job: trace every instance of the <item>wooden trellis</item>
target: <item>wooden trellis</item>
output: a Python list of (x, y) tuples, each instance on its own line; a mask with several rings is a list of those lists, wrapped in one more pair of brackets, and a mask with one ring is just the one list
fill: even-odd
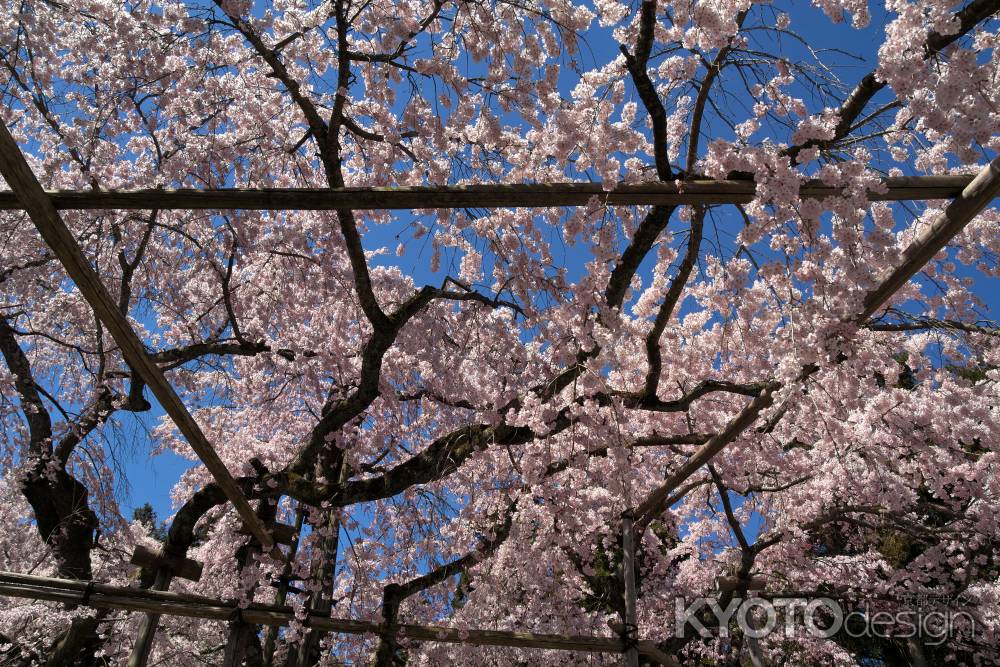
[[(37, 599), (76, 605), (222, 621), (229, 621), (239, 616), (245, 621), (254, 625), (285, 626), (297, 618), (290, 607), (253, 604), (241, 608), (238, 604), (204, 597), (160, 591), (127, 588), (87, 582), (4, 572), (0, 572), (0, 595)], [(409, 624), (401, 623), (394, 626), (399, 636), (418, 641), (451, 643), (597, 653), (623, 653), (623, 644), (618, 638), (513, 632)], [(297, 621), (308, 627), (336, 633), (381, 636), (386, 630), (380, 623), (311, 614)], [(671, 665), (676, 663), (651, 641), (640, 641), (635, 645), (638, 652), (663, 664)]]
[[(757, 189), (753, 180), (707, 181), (622, 185), (606, 191), (598, 184), (578, 183), (379, 188), (238, 190), (46, 191), (41, 187), (7, 128), (0, 122), (0, 172), (12, 190), (0, 193), (0, 210), (23, 209), (121, 349), (125, 359), (144, 380), (234, 506), (252, 539), (275, 558), (285, 559), (269, 529), (251, 507), (248, 500), (161, 370), (145, 351), (144, 345), (114, 302), (57, 211), (61, 209), (206, 209), (335, 210), (581, 206), (596, 198), (604, 205), (700, 205), (748, 203)], [(623, 515), (624, 579), (626, 622), (621, 638), (564, 636), (394, 624), (393, 631), (412, 640), (624, 654), (625, 665), (637, 666), (639, 653), (661, 664), (676, 665), (676, 660), (660, 651), (654, 642), (635, 639), (636, 607), (634, 550), (637, 537), (676, 489), (746, 428), (769, 406), (777, 386), (773, 383), (743, 409), (724, 430), (705, 443), (643, 502)], [(935, 221), (905, 250), (901, 264), (881, 278), (867, 296), (859, 320), (868, 318), (1000, 193), (1000, 157), (976, 175), (888, 178), (867, 194), (871, 200), (954, 199)], [(276, 626), (288, 625), (295, 617), (288, 607), (253, 605), (242, 609), (234, 603), (161, 591), (129, 589), (94, 583), (0, 572), (0, 594), (109, 609), (146, 612), (150, 619), (163, 614)], [(387, 629), (376, 623), (323, 616), (308, 616), (309, 627), (340, 633), (384, 635)], [(139, 553), (139, 560), (157, 558), (160, 585), (165, 588), (171, 575), (186, 567), (193, 574), (191, 562), (167, 561), (167, 555)], [(814, 181), (802, 185), (801, 197), (821, 198), (837, 195), (842, 189)], [(149, 643), (133, 656), (134, 665), (145, 665)]]

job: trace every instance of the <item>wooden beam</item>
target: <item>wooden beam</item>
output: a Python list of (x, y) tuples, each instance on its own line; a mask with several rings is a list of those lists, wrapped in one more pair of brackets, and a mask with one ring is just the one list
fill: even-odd
[(707, 463), (741, 433), (755, 422), (761, 411), (773, 404), (773, 392), (780, 386), (776, 383), (772, 383), (764, 389), (760, 395), (748, 403), (726, 426), (722, 431), (711, 438), (677, 468), (660, 487), (653, 490), (633, 511), (636, 527), (641, 532), (655, 517), (665, 509), (665, 500), (694, 473)]
[[(154, 550), (137, 544), (130, 559), (131, 564), (153, 571), (156, 575), (151, 590), (164, 591), (168, 590), (173, 577), (178, 576), (195, 582), (200, 580), (203, 569), (202, 564), (194, 560), (168, 553), (164, 549)], [(160, 614), (146, 613), (141, 621), (128, 663), (128, 667), (146, 667), (150, 656), (160, 618)]]
[[(6, 572), (0, 572), (0, 595), (42, 600), (100, 608), (153, 613), (228, 622), (239, 608), (236, 603), (197, 596), (149, 590), (132, 589), (96, 583)], [(401, 636), (417, 641), (605, 653), (622, 654), (621, 640), (616, 637), (581, 636), (469, 629), (409, 624), (398, 624), (398, 631)], [(304, 622), (309, 627), (337, 633), (379, 635), (384, 631), (380, 623), (315, 615), (309, 615)], [(295, 616), (290, 607), (252, 604), (241, 610), (242, 619), (253, 625), (286, 626)], [(637, 645), (638, 652), (660, 661), (664, 655), (651, 640), (640, 640)]]
[(164, 569), (169, 570), (173, 576), (176, 576), (196, 582), (200, 580), (203, 569), (202, 564), (197, 561), (182, 557), (169, 555), (160, 551), (147, 548), (141, 545), (136, 545), (130, 560), (131, 564), (153, 571)]
[[(277, 589), (273, 604), (280, 607), (285, 604), (290, 587), (290, 578), (292, 574), (292, 566), (298, 551), (301, 532), (305, 516), (303, 507), (300, 503), (296, 509), (292, 541), (289, 545), (288, 558), (282, 567), (281, 575), (277, 585)], [(278, 626), (271, 626), (266, 630), (262, 651), (262, 658), (265, 665), (272, 665), (274, 653), (279, 631)]]
[[(146, 667), (151, 653), (160, 619), (160, 614), (148, 612), (143, 614), (128, 662), (128, 667)], [(169, 569), (162, 568), (157, 570), (154, 582), (151, 588), (156, 591), (167, 591), (173, 576)]]
[[(609, 205), (678, 205), (745, 204), (753, 200), (757, 184), (749, 180), (694, 180), (686, 182), (625, 184), (606, 191), (599, 183), (570, 182), (546, 184), (479, 184), (471, 185), (355, 188), (174, 190), (162, 189), (127, 191), (51, 191), (46, 194), (56, 209), (161, 209), (208, 210), (233, 209), (256, 210), (391, 210), (477, 208), (519, 208), (586, 205), (594, 196)], [(883, 179), (881, 191), (870, 191), (869, 198), (873, 201), (952, 199), (974, 179), (970, 174), (941, 176), (893, 177)], [(838, 194), (843, 190), (812, 179), (801, 186), (802, 197), (820, 199)], [(22, 209), (22, 205), (15, 192), (0, 192), (0, 210)]]
[[(237, 613), (236, 618), (230, 619), (221, 667), (240, 667), (246, 655), (251, 638), (256, 634), (253, 626), (247, 623), (240, 613)], [(261, 553), (261, 545), (251, 536), (246, 545), (236, 551), (238, 566), (238, 579), (243, 580), (246, 569), (253, 566)], [(273, 532), (277, 512), (277, 500), (263, 498), (259, 501), (256, 515)], [(254, 578), (250, 583), (249, 588), (242, 591), (248, 599), (253, 599), (256, 590), (261, 582), (259, 578)], [(253, 459), (251, 463), (255, 469), (259, 467), (263, 471), (267, 471), (258, 459)]]
[(623, 629), (623, 640), (626, 644), (623, 659), (623, 667), (639, 667), (639, 661), (637, 647), (627, 645), (631, 638), (636, 637), (632, 633), (637, 632), (637, 602), (635, 534), (633, 525), (634, 521), (632, 515), (626, 511), (622, 516), (623, 557), (622, 568), (625, 608), (625, 623)]
[[(290, 545), (294, 542), (298, 535), (295, 527), (287, 524), (279, 523), (272, 523), (268, 527), (274, 541), (278, 544), (286, 545)], [(247, 535), (251, 534), (249, 530), (246, 526), (241, 526), (237, 532), (242, 535)]]
[(126, 362), (144, 381), (209, 471), (257, 540), (278, 559), (281, 554), (234, 479), (159, 367), (154, 363), (124, 314), (120, 311), (33, 173), (4, 123), (0, 122), (0, 172), (48, 246), (52, 249), (73, 281), (118, 345)]
[(744, 589), (748, 591), (763, 591), (766, 587), (766, 579), (760, 576), (756, 576), (743, 579), (736, 576), (721, 576), (716, 578), (715, 586), (717, 591), (724, 592), (730, 592), (740, 589)]

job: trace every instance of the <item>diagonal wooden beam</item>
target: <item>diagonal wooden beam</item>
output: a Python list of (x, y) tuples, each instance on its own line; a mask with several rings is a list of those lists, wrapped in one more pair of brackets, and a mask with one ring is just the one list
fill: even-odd
[[(987, 165), (905, 250), (900, 264), (880, 277), (877, 285), (866, 294), (862, 310), (853, 321), (860, 322), (866, 320), (911, 278), (995, 198), (1000, 196), (1000, 156)], [(654, 518), (666, 509), (665, 502), (679, 486), (754, 423), (762, 412), (772, 405), (774, 393), (782, 386), (776, 382), (770, 382), (761, 394), (743, 408), (722, 431), (711, 438), (690, 457), (661, 485), (650, 493), (630, 514), (635, 517), (635, 528), (640, 531)], [(802, 369), (796, 382), (803, 380), (819, 369), (815, 365)]]
[(281, 555), (267, 530), (257, 517), (237, 483), (160, 369), (147, 354), (143, 344), (108, 292), (36, 178), (4, 123), (0, 122), (0, 172), (46, 243), (56, 255), (73, 281), (120, 348), (126, 361), (147, 385), (233, 505), (249, 530), (265, 549), (280, 559)]
[[(464, 208), (520, 208), (585, 205), (595, 196), (606, 205), (685, 205), (746, 204), (755, 198), (756, 184), (753, 180), (698, 180), (680, 182), (621, 184), (607, 190), (599, 183), (569, 182), (538, 184), (475, 184), (471, 185), (332, 188), (196, 189), (159, 189), (124, 191), (52, 191), (46, 192), (56, 209), (132, 209), (221, 210), (230, 209), (257, 210), (390, 210)], [(973, 179), (972, 175), (944, 175), (939, 176), (890, 177), (882, 180), (881, 187), (868, 193), (870, 201), (888, 201), (952, 199)], [(821, 199), (840, 194), (844, 188), (830, 186), (816, 179), (801, 185), (800, 194), (803, 198)], [(20, 202), (13, 193), (0, 191), (0, 210), (21, 208)]]
[(866, 295), (863, 311), (857, 321), (863, 322), (876, 312), (890, 297), (904, 285), (977, 215), (987, 207), (994, 198), (1000, 196), (1000, 157), (996, 157), (990, 164), (986, 165), (962, 191), (905, 250), (900, 265), (880, 277), (879, 284)]

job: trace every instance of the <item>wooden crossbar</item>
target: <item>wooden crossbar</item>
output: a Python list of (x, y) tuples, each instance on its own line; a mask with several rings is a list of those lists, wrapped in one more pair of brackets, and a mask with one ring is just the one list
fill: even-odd
[(864, 309), (857, 320), (864, 321), (876, 312), (884, 303), (928, 262), (977, 215), (990, 205), (993, 199), (1000, 196), (1000, 156), (988, 163), (975, 177), (931, 223), (920, 234), (904, 251), (902, 261), (896, 268), (879, 277), (878, 286), (869, 292), (864, 303)]
[(154, 572), (163, 569), (169, 570), (172, 575), (192, 581), (199, 581), (203, 571), (203, 565), (197, 561), (183, 557), (171, 555), (160, 550), (155, 550), (136, 544), (131, 558), (130, 563)]
[[(289, 624), (295, 617), (291, 607), (253, 604), (242, 609), (234, 602), (168, 592), (132, 589), (91, 582), (61, 579), (0, 571), (0, 595), (35, 599), (101, 608), (225, 621), (238, 617), (253, 625), (280, 626)], [(623, 642), (613, 637), (580, 636), (471, 629), (400, 623), (396, 628), (400, 636), (419, 641), (602, 653), (623, 653)], [(376, 622), (311, 615), (302, 622), (309, 627), (335, 633), (380, 635), (386, 631), (382, 624)], [(653, 641), (645, 640), (637, 643), (638, 652), (659, 661), (669, 660)]]
[[(546, 184), (485, 184), (449, 186), (257, 189), (160, 189), (124, 191), (49, 191), (45, 193), (56, 209), (134, 209), (221, 210), (232, 209), (255, 210), (376, 210), (478, 208), (519, 208), (586, 205), (594, 197), (606, 205), (682, 205), (745, 204), (753, 200), (757, 186), (753, 180), (692, 180), (683, 182), (626, 184), (606, 190), (598, 183), (569, 182)], [(946, 175), (940, 176), (892, 177), (883, 179), (880, 187), (867, 193), (871, 201), (933, 200), (955, 198), (972, 180), (974, 175)], [(803, 184), (799, 192), (802, 197), (821, 199), (839, 194), (844, 190), (813, 179)], [(0, 191), (0, 211), (24, 208), (15, 193)]]

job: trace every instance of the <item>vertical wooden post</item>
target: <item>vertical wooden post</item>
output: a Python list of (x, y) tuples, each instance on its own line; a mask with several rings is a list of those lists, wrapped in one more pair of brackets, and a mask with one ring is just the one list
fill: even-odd
[[(332, 590), (336, 580), (336, 572), (339, 549), (340, 525), (339, 508), (332, 508), (326, 514), (328, 525), (332, 526), (332, 533), (322, 541), (318, 576), (320, 588), (309, 596), (309, 609), (324, 616), (329, 615), (333, 607)], [(319, 643), (326, 632), (315, 628), (310, 628), (298, 647), (297, 662), (298, 667), (307, 667), (314, 663), (319, 650)], [(337, 463), (335, 477), (338, 485), (342, 485), (347, 478), (348, 470), (341, 452)]]
[[(136, 545), (130, 561), (131, 563), (155, 572), (155, 578), (151, 590), (167, 591), (173, 578), (177, 576), (198, 582), (202, 573), (202, 567), (200, 563), (184, 557), (166, 545), (158, 552), (140, 545)], [(150, 612), (145, 614), (140, 624), (139, 633), (128, 662), (129, 667), (143, 667), (147, 664), (160, 618), (160, 614)]]
[[(310, 611), (323, 615), (329, 615), (332, 609), (332, 588), (336, 578), (336, 567), (339, 550), (339, 540), (340, 526), (339, 517), (335, 508), (327, 512), (327, 525), (332, 527), (332, 534), (323, 540), (317, 576), (320, 585), (319, 589), (310, 595), (309, 606)], [(314, 628), (309, 628), (298, 648), (297, 663), (298, 667), (307, 667), (314, 663), (321, 638), (327, 632)]]
[[(129, 658), (128, 667), (146, 667), (161, 614), (153, 613), (146, 613), (141, 620), (138, 636)], [(160, 591), (167, 591), (173, 574), (169, 569), (160, 567), (157, 571), (154, 582), (150, 589)]]
[[(242, 662), (246, 653), (250, 640), (254, 632), (254, 626), (247, 623), (237, 613), (238, 617), (230, 621), (228, 634), (222, 663), (222, 667), (238, 667)], [(260, 520), (261, 524), (268, 528), (269, 532), (274, 532), (274, 527), (277, 510), (277, 501), (265, 497), (260, 499), (256, 513), (256, 517)], [(238, 557), (240, 575), (247, 567), (252, 567), (256, 559), (263, 551), (262, 546), (258, 540), (251, 534), (248, 542)], [(255, 582), (248, 592), (251, 599), (257, 587)]]
[[(278, 585), (274, 606), (284, 606), (289, 589), (289, 578), (292, 573), (292, 565), (297, 552), (304, 514), (301, 504), (297, 509), (293, 535), (288, 556), (282, 570), (282, 578)], [(267, 667), (271, 666), (278, 634), (279, 626), (269, 626), (266, 633), (263, 649), (263, 664)]]
[(222, 667), (238, 667), (242, 662), (246, 653), (253, 627), (241, 619), (237, 619), (230, 622), (222, 663)]
[(625, 597), (625, 617), (624, 638), (627, 643), (623, 663), (625, 667), (638, 667), (638, 649), (633, 640), (637, 631), (636, 614), (636, 577), (634, 520), (630, 511), (622, 514), (623, 560), (623, 573)]

